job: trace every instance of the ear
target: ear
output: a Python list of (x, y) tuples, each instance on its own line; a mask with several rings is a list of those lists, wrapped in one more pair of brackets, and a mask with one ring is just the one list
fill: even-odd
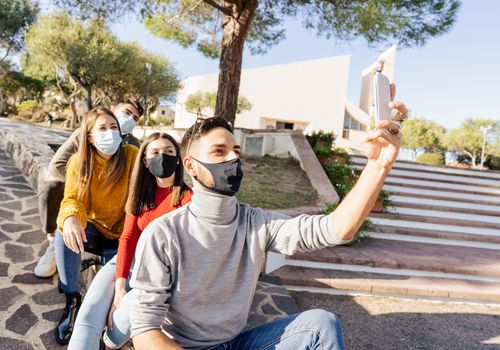
[(94, 137), (92, 133), (89, 133), (87, 137), (89, 142), (93, 144), (94, 142)]
[(195, 163), (196, 163), (193, 159), (187, 156), (183, 158), (183, 165), (186, 172), (192, 177), (197, 176), (197, 171)]
[(148, 167), (146, 157), (144, 157), (143, 160), (144, 165), (147, 169)]

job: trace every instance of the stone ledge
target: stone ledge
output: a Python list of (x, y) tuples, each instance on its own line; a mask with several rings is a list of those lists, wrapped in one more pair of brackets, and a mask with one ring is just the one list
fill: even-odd
[(4, 118), (0, 118), (0, 149), (5, 150), (9, 157), (14, 160), (15, 164), (26, 178), (32, 187), (36, 190), (39, 184), (44, 179), (48, 165), (54, 153), (53, 149), (48, 145), (52, 142), (62, 144), (69, 135), (68, 132), (49, 129), (22, 122), (8, 120)]

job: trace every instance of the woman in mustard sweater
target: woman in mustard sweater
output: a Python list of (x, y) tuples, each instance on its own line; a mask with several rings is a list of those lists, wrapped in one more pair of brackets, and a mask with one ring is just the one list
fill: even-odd
[(71, 336), (76, 315), (81, 304), (80, 281), (81, 252), (86, 251), (103, 256), (104, 262), (111, 259), (116, 253), (119, 238), (123, 229), (125, 214), (124, 208), (128, 194), (129, 182), (138, 150), (135, 146), (130, 145), (122, 146), (118, 120), (108, 108), (97, 107), (88, 112), (81, 127), (82, 133), (78, 150), (70, 159), (67, 166), (64, 198), (61, 203), (57, 221), (58, 228), (55, 237), (56, 262), (59, 273), (59, 286), (66, 296), (66, 306), (62, 317), (55, 331), (56, 341), (62, 345), (67, 344)]

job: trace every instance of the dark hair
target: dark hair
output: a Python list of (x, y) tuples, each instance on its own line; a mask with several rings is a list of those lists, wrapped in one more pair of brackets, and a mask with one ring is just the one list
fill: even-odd
[(121, 100), (115, 103), (114, 105), (116, 106), (120, 104), (129, 104), (135, 107), (137, 110), (139, 114), (138, 117), (140, 117), (143, 115), (144, 111), (144, 109), (142, 105), (139, 100), (136, 100), (134, 101), (130, 99), (124, 99), (126, 100)]
[[(97, 153), (95, 148), (90, 141), (88, 137), (99, 116), (106, 115), (111, 116), (116, 122), (121, 135), (121, 130), (117, 119), (113, 112), (107, 108), (103, 107), (96, 107), (86, 113), (81, 126), (81, 132), (80, 141), (77, 152), (77, 198), (83, 199), (88, 190), (93, 171), (94, 162), (94, 158)], [(103, 183), (106, 186), (112, 186), (119, 181), (123, 174), (125, 167), (125, 154), (123, 146), (118, 149), (110, 159), (109, 171)]]
[(232, 133), (233, 133), (233, 129), (229, 123), (224, 119), (220, 117), (212, 117), (204, 119), (198, 119), (186, 132), (183, 137), (181, 144), (182, 154), (186, 156), (193, 141), (195, 141), (213, 129), (220, 127), (225, 129)]
[(178, 163), (175, 172), (171, 203), (173, 207), (179, 205), (181, 199), (185, 190), (189, 188), (183, 181), (184, 173), (179, 146), (173, 137), (165, 133), (155, 132), (147, 137), (141, 145), (136, 161), (130, 182), (130, 188), (126, 206), (126, 211), (136, 216), (140, 215), (144, 211), (150, 210), (155, 208), (155, 197), (157, 186), (155, 176), (149, 171), (145, 165), (144, 159), (146, 155), (146, 150), (150, 143), (160, 138), (169, 140), (175, 147)]

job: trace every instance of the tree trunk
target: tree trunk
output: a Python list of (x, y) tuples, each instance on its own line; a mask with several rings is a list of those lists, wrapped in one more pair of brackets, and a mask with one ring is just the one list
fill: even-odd
[(70, 102), (70, 107), (72, 111), (72, 115), (69, 122), (69, 128), (74, 130), (76, 123), (78, 117), (76, 108), (75, 103), (75, 97), (71, 97)]
[(90, 85), (86, 85), (88, 86), (84, 86), (85, 91), (86, 89), (87, 95), (87, 107), (89, 111), (93, 108), (92, 93), (92, 86)]
[(251, 23), (254, 17), (256, 9), (258, 4), (258, 0), (249, 0), (243, 2), (242, 8), (230, 1), (224, 1), (226, 7), (232, 10), (232, 15), (224, 15), (223, 24), (223, 36), (221, 46), (221, 54), (219, 66), (219, 71), (218, 89), (214, 116), (222, 117), (234, 126), (236, 115), (237, 103), (239, 92), (244, 44)]

